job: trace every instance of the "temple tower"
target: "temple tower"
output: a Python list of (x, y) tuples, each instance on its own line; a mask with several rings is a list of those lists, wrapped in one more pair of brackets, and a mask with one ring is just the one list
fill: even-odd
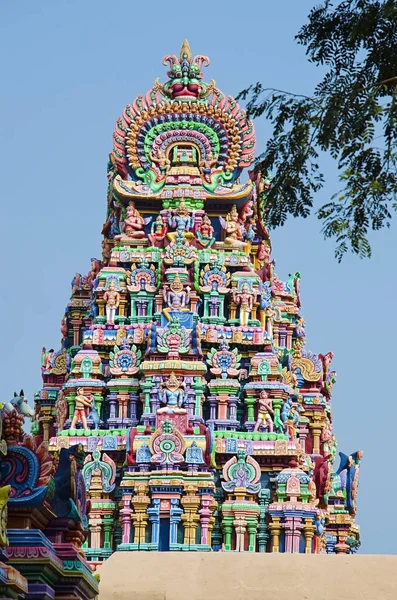
[(235, 100), (219, 91), (214, 81), (204, 82), (203, 70), (210, 62), (204, 55), (193, 56), (186, 40), (179, 55), (167, 55), (162, 63), (169, 65), (168, 78), (128, 104), (116, 124), (107, 172), (107, 204), (100, 259), (92, 259), (88, 274), (75, 276), (70, 299), (62, 321), (61, 349), (42, 353), (43, 389), (37, 394), (35, 432), (49, 442), (51, 453), (80, 444), (87, 454), (82, 472), (92, 508), (87, 520), (89, 533), (82, 549), (95, 567), (115, 550), (280, 552), (293, 553), (354, 552), (359, 544), (359, 531), (354, 521), (359, 466), (362, 452), (341, 456), (341, 467), (334, 469), (336, 442), (332, 427), (331, 392), (337, 376), (331, 368), (332, 353), (316, 354), (308, 350), (299, 294), (300, 274), (292, 274), (284, 282), (274, 271), (269, 234), (266, 225), (266, 197), (269, 181), (252, 168), (255, 150), (254, 126)]

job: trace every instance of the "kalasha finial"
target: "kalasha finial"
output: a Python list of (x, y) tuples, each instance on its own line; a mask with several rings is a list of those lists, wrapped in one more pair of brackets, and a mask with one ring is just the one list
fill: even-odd
[(182, 44), (180, 51), (180, 62), (184, 59), (188, 60), (190, 63), (192, 56), (191, 51), (189, 43), (187, 39), (185, 39)]

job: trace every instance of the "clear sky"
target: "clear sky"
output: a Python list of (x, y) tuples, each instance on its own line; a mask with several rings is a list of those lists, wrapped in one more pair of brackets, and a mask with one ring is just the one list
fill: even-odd
[[(310, 95), (321, 73), (306, 61), (303, 49), (293, 39), (315, 0), (266, 0), (169, 3), (157, 0), (142, 2), (131, 0), (1, 0), (0, 11), (1, 92), (0, 97), (1, 233), (2, 254), (1, 275), (1, 363), (4, 367), (1, 385), (2, 400), (8, 400), (22, 386), (30, 399), (41, 384), (40, 355), (42, 346), (59, 348), (60, 322), (70, 294), (70, 283), (75, 272), (87, 273), (91, 257), (100, 256), (101, 229), (106, 207), (106, 163), (111, 150), (113, 125), (127, 103), (151, 87), (157, 76), (164, 82), (166, 75), (160, 59), (167, 53), (178, 53), (182, 40), (187, 36), (193, 52), (207, 54), (212, 61), (205, 78), (214, 78), (219, 88), (232, 95), (258, 79), (270, 86)], [(358, 502), (363, 544), (361, 553), (397, 553), (397, 521), (393, 516), (397, 492), (393, 451), (397, 422), (397, 398), (393, 379), (396, 325), (391, 303), (397, 292), (393, 265), (397, 256), (396, 228), (373, 235), (373, 259), (364, 261), (348, 255), (339, 266), (333, 257), (333, 244), (322, 240), (319, 223), (315, 217), (305, 220), (293, 219), (272, 234), (276, 271), (283, 280), (290, 273), (300, 271), (303, 309), (309, 350), (325, 353), (332, 349), (338, 377), (333, 396), (334, 426), (340, 449), (346, 453), (364, 449)], [(332, 162), (325, 158), (326, 189), (318, 194), (316, 205), (321, 206), (338, 187)], [(263, 147), (269, 130), (265, 122), (256, 122), (259, 151)]]

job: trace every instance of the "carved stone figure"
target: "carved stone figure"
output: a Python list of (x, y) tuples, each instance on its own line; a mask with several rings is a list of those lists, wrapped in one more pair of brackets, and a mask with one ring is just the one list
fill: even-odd
[(186, 286), (186, 291), (184, 291), (183, 285), (178, 274), (174, 278), (168, 289), (168, 286), (164, 285), (163, 292), (163, 298), (167, 306), (163, 311), (163, 313), (169, 321), (171, 318), (170, 311), (189, 312), (188, 305), (190, 301), (190, 287)]
[(83, 429), (88, 429), (87, 422), (87, 413), (89, 408), (90, 410), (92, 403), (92, 398), (90, 399), (84, 395), (84, 388), (77, 388), (77, 394), (75, 398), (75, 407), (73, 419), (70, 428), (75, 429), (77, 423), (81, 422), (83, 426)]
[(190, 230), (193, 226), (194, 220), (189, 214), (189, 211), (184, 199), (182, 198), (177, 208), (169, 215), (168, 222), (169, 226), (175, 229), (177, 231), (168, 233), (167, 236), (171, 241), (175, 241), (176, 233), (179, 232), (183, 232), (185, 239), (189, 240), (193, 239), (194, 235)]
[(167, 231), (167, 226), (162, 216), (158, 215), (156, 219), (151, 226), (151, 232), (148, 236), (150, 243), (154, 246), (159, 246), (163, 241), (166, 235)]
[(68, 404), (65, 398), (65, 394), (64, 394), (63, 390), (59, 390), (57, 397), (57, 400), (55, 406), (57, 416), (58, 426), (58, 431), (63, 431), (65, 421), (68, 415)]
[(127, 215), (124, 221), (123, 228), (124, 233), (129, 237), (134, 238), (141, 238), (145, 237), (144, 226), (144, 220), (135, 206), (135, 203), (131, 201), (126, 209)]
[(270, 416), (274, 414), (272, 403), (272, 401), (264, 389), (260, 394), (259, 401), (259, 405), (258, 416), (257, 421), (254, 428), (254, 431), (258, 431), (261, 426), (265, 424), (270, 432), (273, 432), (273, 428), (274, 428), (272, 416)]
[(235, 289), (232, 291), (233, 295), (233, 300), (235, 304), (240, 306), (240, 321), (243, 326), (248, 325), (248, 320), (250, 319), (253, 308), (253, 304), (255, 296), (254, 294), (250, 292), (247, 284), (243, 284), (240, 292), (237, 292)]
[(106, 304), (106, 314), (108, 323), (114, 323), (116, 312), (119, 307), (120, 301), (120, 294), (116, 289), (115, 282), (111, 281), (106, 292), (105, 292), (103, 297)]
[(185, 398), (184, 383), (177, 378), (174, 372), (172, 372), (166, 381), (161, 385), (164, 387), (161, 399), (165, 406), (156, 412), (160, 413), (166, 412), (179, 414), (186, 413), (186, 410), (182, 408)]
[(204, 214), (201, 222), (197, 230), (196, 234), (199, 245), (205, 248), (211, 247), (215, 241), (215, 239), (213, 236), (214, 232), (214, 228), (212, 226), (210, 219), (208, 215)]

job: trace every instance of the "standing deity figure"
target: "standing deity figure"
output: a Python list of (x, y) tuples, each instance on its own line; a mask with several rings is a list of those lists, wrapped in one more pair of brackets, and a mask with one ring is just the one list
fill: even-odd
[(194, 235), (190, 230), (193, 226), (194, 222), (194, 218), (189, 215), (189, 211), (184, 199), (181, 199), (180, 203), (176, 209), (171, 212), (174, 214), (170, 214), (168, 218), (168, 225), (176, 230), (175, 232), (167, 233), (167, 238), (172, 241), (175, 241), (177, 231), (178, 232), (183, 232), (185, 239), (189, 240), (193, 239)]
[(183, 414), (187, 411), (181, 407), (185, 401), (185, 389), (184, 383), (177, 378), (174, 372), (172, 372), (168, 378), (162, 385), (164, 388), (161, 398), (162, 403), (166, 405), (162, 408), (157, 410), (157, 413), (168, 413)]
[(274, 412), (273, 408), (272, 401), (265, 390), (260, 393), (259, 402), (259, 406), (258, 417), (253, 431), (258, 431), (260, 427), (265, 423), (269, 432), (273, 432), (274, 428), (272, 416), (271, 416)]
[(302, 341), (305, 342), (306, 335), (305, 330), (305, 323), (303, 317), (299, 317), (296, 326), (295, 331), (297, 338), (301, 338)]
[(250, 218), (246, 227), (244, 235), (244, 239), (251, 244), (254, 240), (256, 236), (256, 226), (254, 218)]
[(240, 292), (237, 292), (234, 288), (232, 291), (233, 297), (233, 301), (235, 304), (240, 306), (240, 322), (242, 326), (247, 326), (251, 313), (253, 309), (254, 294), (250, 292), (247, 284), (243, 284)]
[(163, 310), (163, 313), (169, 322), (171, 318), (170, 312), (174, 311), (183, 312), (189, 312), (188, 305), (190, 301), (190, 287), (186, 287), (186, 292), (184, 291), (182, 283), (178, 274), (177, 274), (167, 290), (168, 286), (164, 285), (163, 292), (163, 298), (168, 307)]
[(116, 315), (116, 311), (119, 307), (120, 301), (120, 296), (119, 292), (117, 292), (115, 284), (113, 281), (111, 281), (106, 292), (104, 294), (103, 298), (106, 303), (106, 311), (107, 323), (114, 323), (115, 315)]
[(90, 399), (84, 395), (84, 388), (77, 388), (77, 394), (75, 398), (75, 407), (73, 419), (70, 428), (74, 429), (77, 423), (77, 422), (81, 422), (84, 429), (88, 429), (87, 422), (87, 413), (89, 408), (90, 410), (92, 403), (92, 398)]
[(286, 422), (287, 431), (287, 435), (289, 436), (290, 441), (294, 441), (296, 437), (297, 430), (297, 426), (299, 421), (299, 412), (295, 406), (291, 406), (288, 415)]
[(43, 347), (41, 356), (42, 372), (49, 372), (51, 369), (51, 363), (54, 353), (54, 349), (51, 348), (50, 350), (46, 351), (45, 347), (44, 349)]
[(164, 239), (166, 235), (167, 231), (167, 226), (163, 219), (162, 215), (159, 214), (156, 219), (151, 226), (151, 231), (148, 236), (150, 243), (154, 246), (159, 246)]
[(63, 390), (59, 390), (57, 397), (57, 400), (55, 404), (58, 426), (58, 431), (63, 431), (65, 421), (68, 415), (68, 404), (65, 397)]
[(263, 282), (264, 281), (268, 281), (272, 282), (272, 272), (274, 264), (271, 261), (271, 250), (270, 245), (261, 239), (257, 249), (256, 259), (257, 261), (257, 265), (260, 269), (259, 274)]
[(211, 223), (210, 219), (207, 214), (204, 214), (201, 222), (197, 230), (196, 234), (198, 242), (202, 247), (208, 248), (212, 246), (215, 241), (214, 233), (214, 229)]
[(130, 201), (130, 202), (126, 210), (127, 216), (124, 221), (123, 228), (124, 233), (129, 237), (136, 239), (145, 237), (144, 226), (145, 223), (143, 218), (138, 211), (135, 206), (134, 202)]
[(258, 247), (257, 253), (257, 257), (259, 264), (261, 267), (270, 262), (270, 253), (271, 253), (269, 244), (267, 244), (262, 238), (261, 240)]
[(171, 165), (170, 161), (167, 157), (164, 152), (162, 152), (159, 147), (158, 149), (154, 150), (150, 152), (150, 157), (153, 163), (155, 163), (155, 167), (162, 177), (160, 177), (162, 180), (169, 170)]
[(63, 338), (67, 337), (68, 331), (67, 319), (67, 315), (65, 314), (61, 322), (61, 328), (60, 330)]

